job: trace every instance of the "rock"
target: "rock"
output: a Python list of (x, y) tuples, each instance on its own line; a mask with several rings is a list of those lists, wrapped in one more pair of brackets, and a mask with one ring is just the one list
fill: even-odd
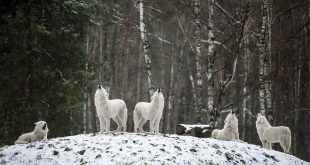
[(58, 151), (54, 150), (53, 153), (53, 155), (58, 155), (60, 153)]
[(222, 151), (220, 150), (218, 150), (217, 149), (216, 154), (221, 155), (222, 155)]
[(211, 136), (211, 129), (209, 125), (196, 125), (182, 124), (178, 124), (176, 127), (176, 134), (181, 135), (189, 136), (188, 135), (196, 137), (206, 138)]
[(197, 152), (197, 150), (193, 148), (191, 148), (190, 151), (193, 152)]
[(38, 160), (41, 160), (42, 159), (42, 155), (40, 154), (36, 156), (37, 161)]
[(78, 151), (79, 154), (82, 155), (84, 154), (86, 150), (85, 150)]
[(219, 149), (221, 147), (217, 144), (212, 144), (212, 147), (216, 149)]
[(44, 147), (44, 145), (40, 145), (37, 149), (43, 149)]
[(265, 157), (270, 158), (277, 162), (280, 160), (276, 159), (273, 155), (268, 155), (267, 153), (263, 153), (263, 154)]
[(36, 146), (34, 144), (30, 144), (25, 148), (32, 148)]
[(227, 152), (226, 151), (225, 156), (228, 161), (230, 161), (234, 159), (233, 154)]
[(178, 146), (173, 146), (179, 151), (181, 151), (181, 148)]

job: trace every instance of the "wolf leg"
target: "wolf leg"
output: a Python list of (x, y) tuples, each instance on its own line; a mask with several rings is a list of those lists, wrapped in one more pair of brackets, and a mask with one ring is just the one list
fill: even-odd
[(104, 118), (99, 115), (98, 114), (100, 125), (100, 132), (101, 134), (104, 133), (105, 127), (105, 122)]
[(127, 111), (126, 106), (121, 114), (121, 122), (123, 129), (124, 132), (126, 132), (127, 128)]
[[(159, 134), (159, 129), (160, 117), (156, 119), (155, 122), (155, 133), (158, 134)], [(168, 122), (169, 122), (169, 121), (168, 120)]]
[(268, 143), (267, 141), (267, 148), (271, 150), (272, 150), (272, 143)]
[(142, 117), (141, 116), (141, 120), (139, 122), (139, 132), (143, 132), (141, 133), (145, 132), (143, 129), (143, 125), (145, 124), (147, 120)]
[(138, 131), (139, 123), (138, 112), (137, 114), (136, 108), (133, 113), (134, 128), (134, 132), (137, 132)]
[(155, 119), (151, 119), (150, 122), (150, 133), (155, 133)]
[(104, 117), (105, 123), (105, 132), (109, 133), (108, 132), (110, 131), (110, 118), (108, 117)]
[(114, 116), (116, 117), (112, 118), (117, 124), (117, 129), (114, 131), (119, 132), (120, 131), (122, 127), (122, 123), (121, 120), (119, 116)]

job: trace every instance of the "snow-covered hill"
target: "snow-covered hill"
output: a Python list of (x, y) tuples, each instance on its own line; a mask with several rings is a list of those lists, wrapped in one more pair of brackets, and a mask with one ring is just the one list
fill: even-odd
[(50, 139), (44, 142), (35, 142), (30, 144), (6, 146), (0, 149), (0, 164), (67, 164), (65, 165), (74, 164), (144, 164), (190, 164), (194, 165), (201, 164), (254, 164), (265, 164), (294, 165), (310, 165), (310, 163), (300, 160), (294, 156), (275, 151), (263, 149), (258, 146), (244, 143), (219, 141), (212, 139), (203, 139), (192, 137), (172, 135), (156, 135), (146, 134), (124, 133), (110, 133), (106, 134), (84, 134), (66, 137)]

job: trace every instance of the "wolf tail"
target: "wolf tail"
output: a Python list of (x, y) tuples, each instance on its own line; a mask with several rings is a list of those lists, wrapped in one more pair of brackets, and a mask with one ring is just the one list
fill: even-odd
[(289, 153), (289, 150), (291, 146), (291, 132), (289, 128), (287, 128), (286, 131), (285, 137), (284, 141), (285, 149), (283, 148), (285, 153)]

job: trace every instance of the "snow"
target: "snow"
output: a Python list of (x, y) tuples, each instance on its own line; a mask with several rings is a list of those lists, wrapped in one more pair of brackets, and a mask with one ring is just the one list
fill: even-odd
[(199, 138), (187, 136), (169, 135), (165, 135), (161, 134), (157, 135), (144, 133), (143, 134), (133, 133), (112, 133), (102, 134), (83, 134), (72, 136), (56, 138), (45, 141), (40, 141), (29, 144), (6, 146), (0, 149), (0, 164), (64, 164), (68, 165), (73, 164), (170, 164), (223, 164), (272, 164), (291, 165), (295, 164), (302, 165), (310, 165), (310, 163), (301, 160), (292, 155), (285, 154), (281, 152), (271, 150), (267, 150), (255, 145), (245, 143), (221, 141), (207, 138)]
[(192, 129), (196, 127), (198, 127), (204, 129), (202, 133), (206, 132), (208, 129), (209, 127), (210, 129), (210, 125), (191, 125), (183, 124), (179, 124), (179, 125), (184, 127), (186, 129), (185, 132), (186, 133), (187, 133)]

